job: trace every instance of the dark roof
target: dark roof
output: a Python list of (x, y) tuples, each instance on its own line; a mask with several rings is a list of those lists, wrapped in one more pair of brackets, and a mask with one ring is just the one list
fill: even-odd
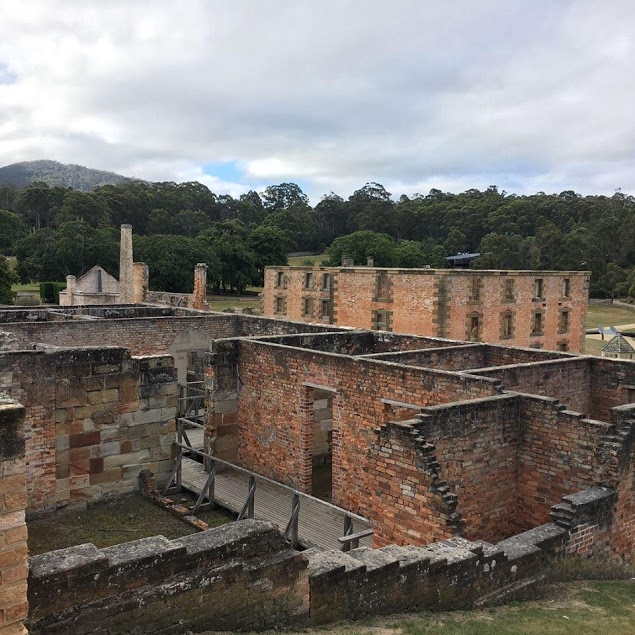
[(463, 254), (458, 254), (454, 256), (446, 257), (446, 260), (452, 261), (465, 260), (469, 260), (477, 258), (480, 256), (480, 253), (465, 253)]
[(631, 344), (623, 337), (621, 333), (619, 333), (605, 344), (601, 347), (601, 352), (618, 353), (635, 353), (635, 350)]

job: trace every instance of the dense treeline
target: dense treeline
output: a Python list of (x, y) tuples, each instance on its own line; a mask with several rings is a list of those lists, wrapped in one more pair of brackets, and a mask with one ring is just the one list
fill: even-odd
[(210, 265), (210, 279), (219, 288), (240, 289), (260, 281), (264, 265), (285, 263), (287, 251), (319, 251), (327, 247), (332, 264), (337, 264), (343, 252), (351, 254), (359, 265), (371, 254), (380, 266), (444, 266), (446, 255), (479, 250), (478, 268), (586, 269), (592, 271), (592, 295), (635, 295), (635, 199), (619, 192), (611, 196), (581, 196), (569, 190), (559, 194), (509, 195), (493, 186), (484, 191), (470, 190), (456, 195), (432, 189), (427, 195), (401, 196), (397, 201), (379, 184), (369, 183), (345, 200), (332, 192), (313, 207), (298, 185), (287, 183), (271, 186), (260, 194), (252, 191), (238, 198), (215, 194), (200, 183), (147, 183), (135, 181), (98, 187), (89, 193), (35, 182), (24, 189), (0, 188), (0, 251), (18, 256), (18, 272), (22, 280), (61, 279), (68, 273), (81, 274), (98, 261), (116, 276), (118, 228), (121, 223), (132, 223), (135, 233), (135, 258), (149, 263), (153, 288), (177, 291), (191, 288), (192, 266), (203, 259)]

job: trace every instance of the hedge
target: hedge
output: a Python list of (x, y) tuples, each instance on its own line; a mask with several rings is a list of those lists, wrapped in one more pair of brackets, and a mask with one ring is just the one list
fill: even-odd
[(41, 282), (39, 286), (40, 288), (40, 297), (43, 302), (51, 304), (59, 304), (59, 293), (66, 288), (66, 283), (58, 282)]

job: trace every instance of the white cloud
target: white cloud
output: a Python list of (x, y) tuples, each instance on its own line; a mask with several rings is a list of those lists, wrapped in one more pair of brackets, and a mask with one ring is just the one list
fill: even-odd
[[(155, 180), (200, 180), (216, 191), (236, 194), (269, 182), (300, 179), (314, 200), (331, 189), (345, 196), (371, 179), (384, 183), (395, 195), (437, 188), (455, 191), (494, 184), (516, 192), (570, 190), (611, 193), (617, 186), (635, 193), (634, 120), (635, 85), (629, 80), (635, 63), (635, 17), (631, 2), (498, 0), (438, 2), (414, 0), (346, 0), (319, 2), (308, 0), (217, 1), (123, 0), (89, 3), (72, 0), (21, 1), (0, 4), (0, 67), (12, 83), (0, 83), (0, 164), (47, 157)], [(233, 162), (246, 170), (239, 184), (204, 174), (204, 165)]]

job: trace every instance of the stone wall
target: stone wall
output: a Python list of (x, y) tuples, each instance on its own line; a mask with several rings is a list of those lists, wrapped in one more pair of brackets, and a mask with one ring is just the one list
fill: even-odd
[(171, 468), (171, 449), (175, 427), (177, 387), (172, 357), (166, 356), (134, 358), (123, 348), (87, 348), (13, 352), (0, 355), (0, 386), (22, 403), (26, 408), (25, 431), (26, 438), (28, 511), (34, 512), (131, 491), (136, 487), (139, 469), (150, 468), (163, 478)]
[(104, 635), (143, 633), (174, 634), (194, 630), (233, 630), (252, 631), (289, 626), (298, 627), (308, 623), (309, 591), (306, 559), (303, 555), (290, 549), (278, 531), (266, 523), (248, 520), (171, 541), (159, 536), (100, 550), (89, 544), (40, 555), (31, 559), (29, 583), (30, 612), (28, 624), (31, 635), (75, 634), (82, 635), (98, 632)]
[(28, 554), (27, 556), (27, 529), (25, 521), (26, 493), (26, 472), (23, 422), (25, 409), (17, 402), (0, 393), (0, 635), (18, 635), (26, 632), (21, 623), (28, 613), (27, 592)]
[(607, 537), (615, 523), (616, 491), (603, 486), (565, 496), (552, 510), (552, 521), (492, 544), (453, 538), (419, 547), (388, 545), (378, 549), (358, 548), (346, 553), (311, 549), (301, 553), (288, 549), (280, 534), (265, 522), (246, 520), (171, 541), (159, 536), (100, 550), (89, 544), (33, 557), (29, 577), (30, 614), (28, 624), (32, 634), (74, 633), (80, 635), (96, 632), (112, 635), (134, 632), (164, 634), (208, 630), (256, 631), (272, 628), (319, 626), (334, 622), (403, 611), (468, 609), (524, 594), (529, 588), (543, 584), (552, 565), (560, 558), (610, 557)]

